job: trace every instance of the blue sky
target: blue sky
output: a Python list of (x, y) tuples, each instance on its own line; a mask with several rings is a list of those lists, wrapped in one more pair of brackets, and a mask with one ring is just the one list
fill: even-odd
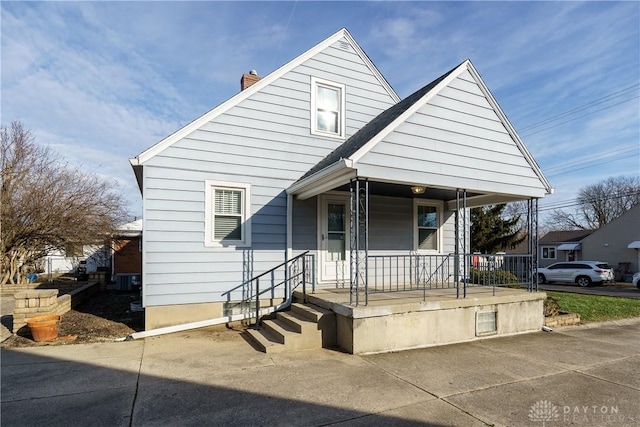
[(68, 160), (115, 182), (130, 203), (131, 215), (141, 215), (141, 199), (128, 160), (237, 93), (241, 74), (255, 68), (263, 77), (345, 26), (402, 98), (407, 96), (469, 57), (557, 192), (539, 203), (542, 209), (570, 201), (580, 188), (611, 176), (640, 174), (640, 2), (146, 2), (1, 2), (1, 101), (2, 125), (20, 119), (39, 141), (50, 146)]

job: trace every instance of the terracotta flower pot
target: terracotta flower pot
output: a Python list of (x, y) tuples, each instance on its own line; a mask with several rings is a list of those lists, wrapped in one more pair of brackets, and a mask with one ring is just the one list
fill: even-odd
[(26, 319), (27, 324), (31, 331), (34, 341), (39, 342), (56, 340), (58, 336), (58, 327), (62, 316), (55, 314), (51, 315), (44, 315)]

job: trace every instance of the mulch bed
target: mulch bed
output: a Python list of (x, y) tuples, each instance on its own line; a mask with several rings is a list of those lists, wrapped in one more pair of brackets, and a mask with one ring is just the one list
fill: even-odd
[(134, 332), (144, 330), (144, 313), (131, 311), (131, 303), (140, 300), (140, 292), (123, 292), (111, 290), (95, 295), (74, 309), (64, 314), (59, 326), (58, 340), (50, 342), (35, 342), (32, 338), (30, 331), (27, 327), (21, 329), (18, 333), (2, 343), (2, 347), (27, 347), (49, 345), (57, 345), (111, 341), (124, 337)]

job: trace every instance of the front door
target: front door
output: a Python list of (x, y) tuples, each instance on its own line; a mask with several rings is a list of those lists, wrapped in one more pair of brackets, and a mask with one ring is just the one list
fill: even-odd
[(324, 282), (339, 283), (343, 283), (349, 280), (349, 262), (348, 258), (349, 250), (349, 198), (342, 196), (323, 196), (321, 199), (320, 234), (319, 238), (320, 244), (320, 269), (321, 274), (320, 281)]

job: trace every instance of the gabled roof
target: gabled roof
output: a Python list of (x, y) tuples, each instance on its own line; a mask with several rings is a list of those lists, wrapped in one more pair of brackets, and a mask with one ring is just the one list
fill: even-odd
[(393, 106), (384, 111), (358, 131), (305, 174), (301, 179), (303, 179), (335, 163), (341, 159), (348, 159), (381, 132), (408, 109), (427, 94), (458, 67), (454, 68)]
[(303, 63), (341, 39), (346, 39), (356, 53), (389, 94), (396, 102), (401, 101), (399, 97), (384, 77), (346, 29), (343, 28), (305, 52), (261, 79), (257, 82), (198, 118), (143, 152), (136, 157), (129, 160), (133, 167), (140, 166), (145, 162), (176, 142), (241, 102), (293, 69)]
[(426, 104), (453, 80), (465, 71), (469, 71), (517, 147), (549, 195), (553, 192), (552, 186), (543, 174), (541, 169), (520, 138), (469, 59), (462, 63), (433, 81), (382, 113), (357, 132), (340, 146), (312, 168), (301, 178), (292, 185), (287, 191), (291, 193), (306, 191), (306, 197), (312, 195), (311, 191), (305, 190), (313, 185), (314, 180), (331, 180), (327, 171), (332, 170), (343, 178), (349, 175), (344, 172), (348, 169), (356, 170), (358, 161), (420, 108)]
[(597, 230), (569, 230), (567, 231), (553, 231), (549, 232), (539, 239), (539, 244), (562, 243), (580, 242), (585, 238)]

